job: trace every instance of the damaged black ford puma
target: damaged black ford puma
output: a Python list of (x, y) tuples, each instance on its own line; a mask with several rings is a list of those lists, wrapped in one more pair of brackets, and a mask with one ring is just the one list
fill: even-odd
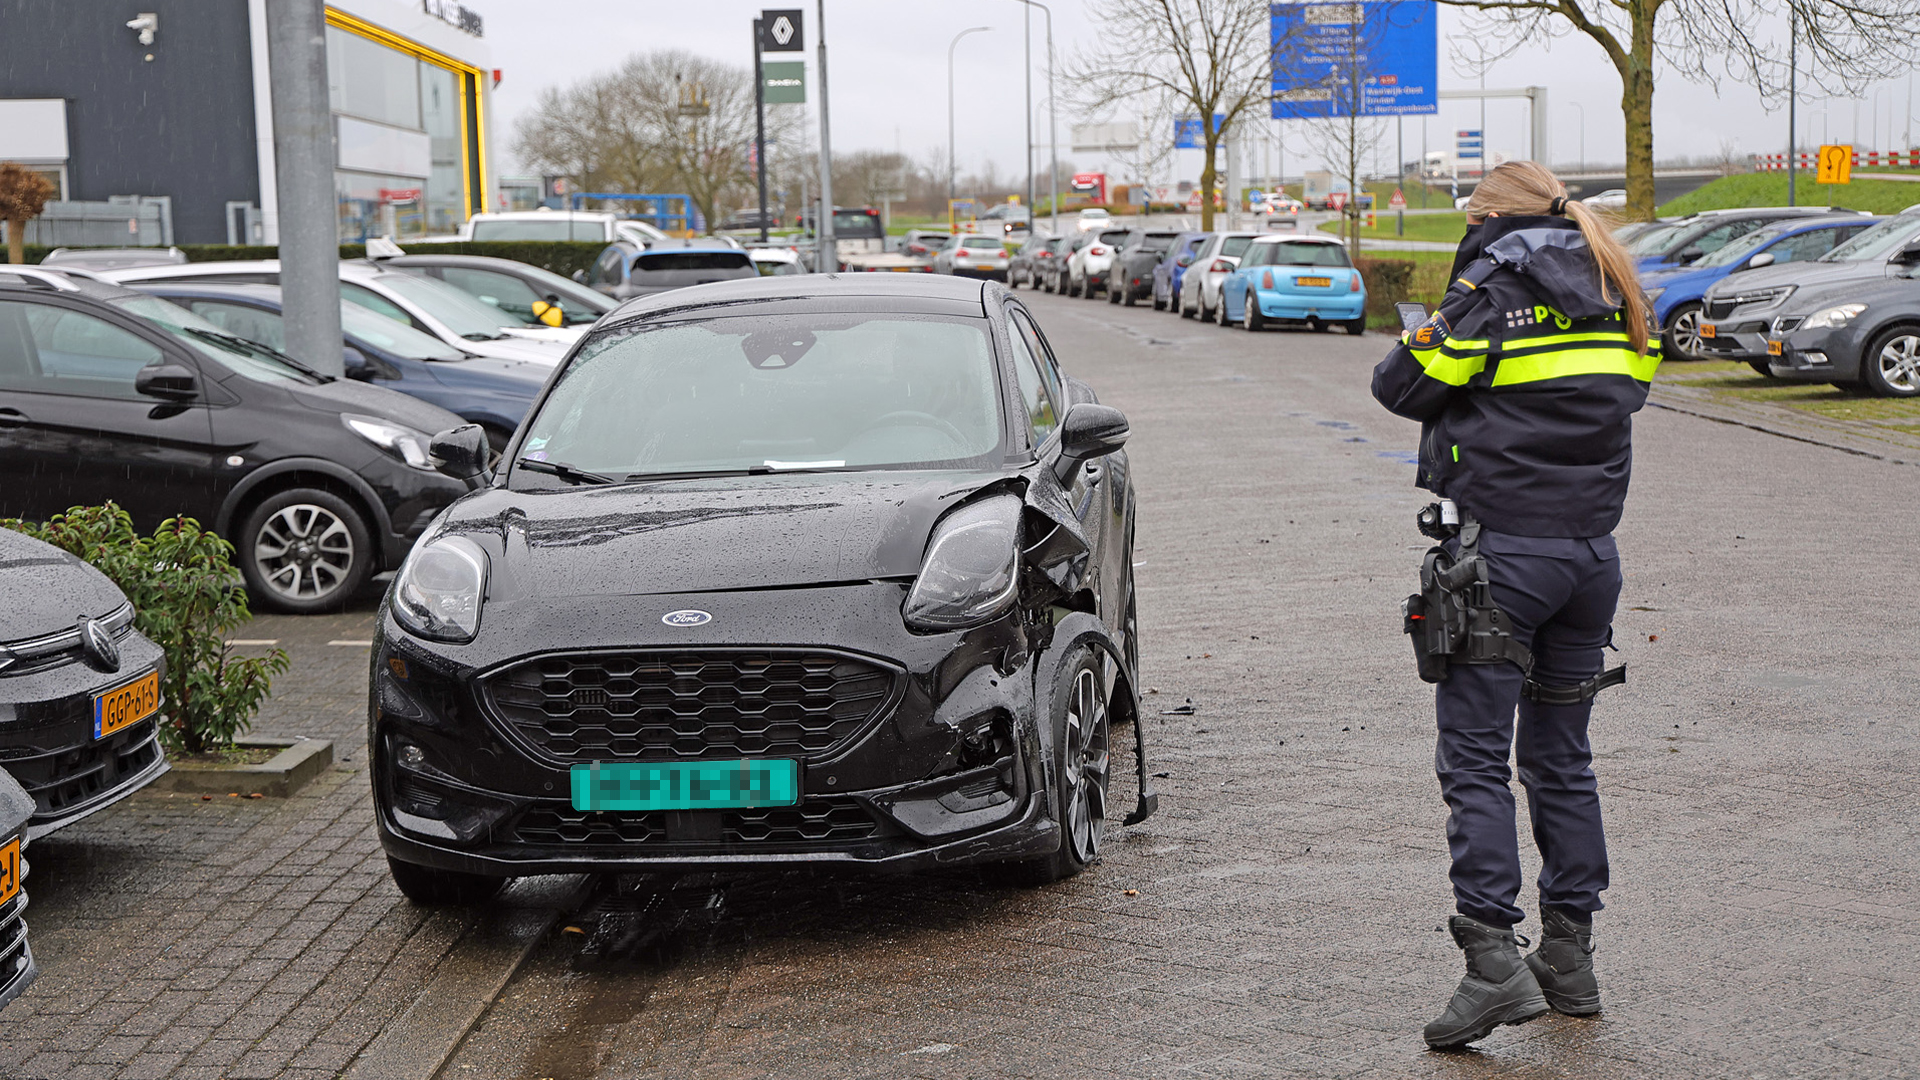
[(482, 902), (514, 875), (805, 864), (907, 869), (1003, 862), (1030, 881), (1075, 875), (1098, 856), (1113, 790), (1135, 796), (1129, 824), (1154, 810), (1139, 723), (1132, 722), (1136, 775), (1111, 784), (1115, 728), (1138, 718), (1132, 550), (1135, 511), (1124, 416), (1063, 374), (1031, 314), (1000, 285), (944, 276), (844, 275), (720, 282), (631, 301), (604, 317), (556, 371), (493, 474), (479, 428), (453, 428), (432, 440), (434, 461), (477, 486), (432, 525), (388, 590), (374, 647), (369, 736), (379, 833), (397, 885), (416, 902)]

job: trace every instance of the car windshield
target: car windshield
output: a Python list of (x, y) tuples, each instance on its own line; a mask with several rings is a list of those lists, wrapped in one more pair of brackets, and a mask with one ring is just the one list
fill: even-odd
[(601, 220), (558, 217), (550, 220), (533, 220), (517, 219), (475, 221), (472, 226), (471, 239), (476, 242), (517, 241), (562, 242), (572, 241), (597, 242), (608, 239), (606, 224)]
[(418, 307), (457, 335), (470, 340), (493, 340), (502, 337), (501, 329), (508, 326), (517, 327), (532, 325), (509, 311), (488, 305), (469, 294), (435, 279), (404, 273), (381, 274), (378, 280), (382, 286)]
[(1151, 252), (1164, 252), (1170, 249), (1175, 238), (1175, 234), (1153, 235), (1144, 236), (1139, 246), (1140, 250)]
[(1347, 267), (1351, 265), (1343, 246), (1336, 243), (1321, 243), (1298, 241), (1282, 241), (1275, 245), (1268, 261), (1274, 265), (1333, 267)]
[(342, 301), (342, 325), (346, 336), (398, 356), (423, 360), (454, 361), (467, 359), (467, 354), (437, 338), (359, 305)]
[(1718, 267), (1731, 265), (1741, 261), (1758, 249), (1777, 240), (1787, 232), (1787, 228), (1775, 227), (1760, 229), (1737, 238), (1693, 263), (1693, 267)]
[(194, 313), (163, 299), (145, 295), (120, 298), (112, 301), (119, 307), (158, 326), (225, 370), (264, 382), (296, 382), (311, 383), (319, 381), (311, 372), (296, 366), (266, 347), (236, 336)]
[(1686, 231), (1679, 223), (1651, 228), (1631, 240), (1627, 247), (1630, 253), (1637, 256), (1650, 256), (1664, 254), (1672, 243), (1678, 240)]
[(592, 337), (564, 370), (537, 414), (529, 419), (523, 458), (546, 464), (512, 471), (513, 486), (553, 487), (559, 465), (618, 480), (670, 475), (832, 469), (975, 466), (987, 463), (1002, 444), (994, 355), (984, 320), (925, 316), (823, 313), (781, 316), (741, 316), (617, 329)]
[(1821, 257), (1819, 261), (1830, 262), (1863, 261), (1888, 257), (1913, 235), (1916, 228), (1920, 226), (1920, 213), (1890, 218), (1865, 230)]

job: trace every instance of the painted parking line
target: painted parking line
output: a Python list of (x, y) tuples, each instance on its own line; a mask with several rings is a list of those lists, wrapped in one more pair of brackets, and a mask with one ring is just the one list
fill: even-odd
[(328, 646), (343, 647), (370, 647), (372, 643), (370, 639), (335, 639), (327, 642)]

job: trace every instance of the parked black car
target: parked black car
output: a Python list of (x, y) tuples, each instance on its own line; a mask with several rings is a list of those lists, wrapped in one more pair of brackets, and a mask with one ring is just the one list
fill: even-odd
[[(395, 390), (445, 409), (484, 428), (495, 451), (502, 450), (553, 369), (538, 363), (471, 356), (427, 334), (357, 304), (342, 303), (346, 376), (350, 379)], [(279, 285), (202, 283), (191, 279), (140, 284), (138, 288), (189, 310), (231, 334), (280, 351), (286, 346)]]
[(759, 277), (759, 273), (747, 251), (715, 242), (688, 241), (681, 245), (669, 247), (663, 242), (646, 249), (628, 241), (617, 241), (607, 247), (584, 276), (584, 284), (618, 301), (704, 283)]
[[(866, 274), (719, 283), (625, 305), (599, 323), (549, 386), (508, 452), (509, 465), (442, 517), (397, 578), (377, 623), (369, 732), (377, 826), (397, 884), (416, 901), (483, 900), (508, 876), (758, 863), (910, 868), (1015, 860), (1039, 880), (1074, 874), (1097, 857), (1108, 812), (1111, 724), (1136, 718), (1138, 689), (1131, 548), (1135, 511), (1123, 416), (1061, 371), (1028, 311), (1002, 286), (948, 276)], [(471, 428), (435, 437), (449, 472), (480, 475), (486, 449)], [(1151, 790), (1142, 787), (1132, 821), (1152, 811)]]
[[(98, 570), (65, 551), (9, 529), (0, 529), (0, 764), (32, 799), (26, 837), (36, 839), (127, 797), (168, 770), (157, 734), (163, 671), (162, 649), (133, 629), (134, 611), (124, 595)], [(0, 980), (5, 976), (4, 942), (0, 940)]]
[(1109, 302), (1133, 306), (1138, 299), (1152, 295), (1154, 270), (1166, 256), (1173, 243), (1182, 234), (1177, 230), (1157, 230), (1133, 229), (1122, 241), (1109, 269), (1107, 292)]
[(1054, 258), (1055, 250), (1061, 245), (1062, 237), (1035, 234), (1029, 236), (1011, 256), (1009, 261), (1007, 283), (1010, 288), (1016, 288), (1023, 283), (1038, 289), (1045, 274), (1042, 268)]
[(34, 981), (38, 972), (27, 937), (27, 925), (23, 917), (28, 900), (24, 887), (27, 865), (24, 856), (28, 841), (27, 826), (35, 805), (33, 800), (6, 771), (0, 770), (0, 1009), (14, 999)]
[(539, 267), (507, 259), (456, 254), (405, 254), (371, 259), (379, 267), (418, 273), (441, 280), (493, 307), (505, 310), (527, 323), (554, 326), (588, 326), (615, 306), (615, 302), (595, 290)]
[(182, 513), (195, 518), (235, 544), (237, 561), (258, 604), (287, 611), (312, 612), (341, 604), (376, 571), (397, 567), (434, 515), (465, 491), (465, 485), (435, 472), (428, 459), (429, 433), (460, 421), (450, 412), (398, 393), (348, 380), (333, 380), (155, 296), (55, 271), (0, 266), (0, 516), (42, 519), (77, 505), (117, 501), (143, 530)]

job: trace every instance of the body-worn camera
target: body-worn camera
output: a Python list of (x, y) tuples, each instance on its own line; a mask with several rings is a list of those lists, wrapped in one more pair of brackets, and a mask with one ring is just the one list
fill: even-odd
[(1433, 539), (1443, 541), (1459, 534), (1460, 530), (1460, 520), (1457, 506), (1451, 499), (1442, 499), (1421, 509), (1416, 518), (1419, 531), (1424, 535)]

